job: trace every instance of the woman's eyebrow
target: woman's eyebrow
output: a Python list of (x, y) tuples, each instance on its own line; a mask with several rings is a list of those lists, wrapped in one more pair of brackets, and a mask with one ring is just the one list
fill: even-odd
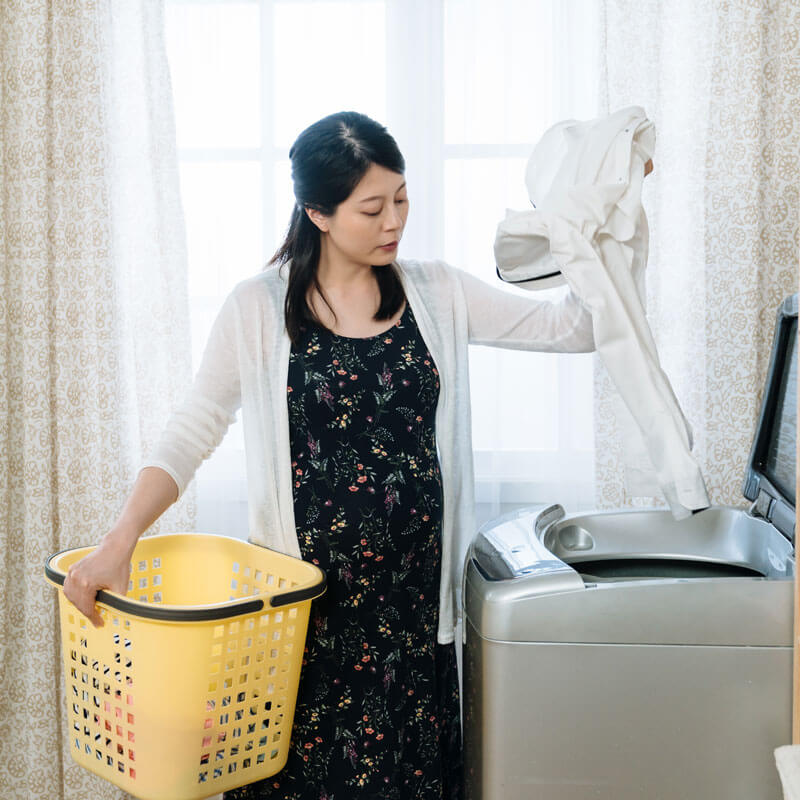
[[(378, 196), (374, 196), (367, 198), (363, 199), (359, 201), (360, 203), (367, 202), (372, 200), (381, 199), (382, 195), (376, 195)], [(395, 191), (398, 191), (406, 186), (406, 182), (405, 182)]]

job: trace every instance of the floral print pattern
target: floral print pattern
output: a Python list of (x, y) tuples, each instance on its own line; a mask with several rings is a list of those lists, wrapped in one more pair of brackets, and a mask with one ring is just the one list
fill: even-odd
[(226, 800), (273, 798), (284, 800), (462, 800), (463, 790), (459, 697), (455, 644), (441, 645), (436, 642), (439, 604), (442, 490), (435, 438), (435, 414), (439, 391), (439, 372), (419, 332), (408, 303), (400, 319), (386, 332), (365, 338), (342, 337), (316, 325), (308, 325), (301, 343), (291, 351), (287, 390), (290, 425), (295, 518), (303, 558), (325, 569), (328, 579), (326, 593), (312, 603), (288, 762), (276, 775), (225, 794)]

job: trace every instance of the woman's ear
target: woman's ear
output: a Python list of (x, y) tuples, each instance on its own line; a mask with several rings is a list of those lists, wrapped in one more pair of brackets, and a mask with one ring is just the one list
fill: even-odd
[(327, 217), (317, 210), (306, 207), (305, 211), (313, 223), (323, 232), (327, 232), (328, 226)]

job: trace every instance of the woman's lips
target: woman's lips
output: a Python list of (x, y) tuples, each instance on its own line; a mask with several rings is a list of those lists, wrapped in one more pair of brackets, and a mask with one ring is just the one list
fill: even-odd
[(390, 251), (396, 248), (399, 242), (395, 241), (387, 245), (381, 246), (380, 245), (380, 249), (382, 249), (386, 251)]

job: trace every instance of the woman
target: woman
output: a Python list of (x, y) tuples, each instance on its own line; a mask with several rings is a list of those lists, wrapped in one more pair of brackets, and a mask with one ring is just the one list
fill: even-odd
[(296, 204), (285, 241), (262, 273), (239, 284), (228, 297), (214, 325), (192, 392), (172, 416), (151, 459), (140, 472), (120, 517), (92, 554), (71, 568), (64, 585), (65, 595), (95, 624), (102, 624), (93, 602), (98, 588), (126, 592), (130, 556), (139, 536), (178, 498), (201, 462), (215, 449), (241, 404), (247, 452), (251, 540), (318, 564), (328, 575), (327, 592), (312, 605), (288, 763), (277, 775), (226, 794), (226, 798), (286, 798), (291, 800), (393, 798), (450, 799), (464, 796), (455, 636), (461, 545), (474, 534), (467, 347), (470, 342), (520, 350), (592, 351), (591, 318), (570, 292), (557, 305), (501, 291), (445, 263), (397, 260), (397, 252), (409, 212), (404, 160), (387, 129), (362, 114), (343, 112), (327, 116), (302, 132), (290, 150)]

